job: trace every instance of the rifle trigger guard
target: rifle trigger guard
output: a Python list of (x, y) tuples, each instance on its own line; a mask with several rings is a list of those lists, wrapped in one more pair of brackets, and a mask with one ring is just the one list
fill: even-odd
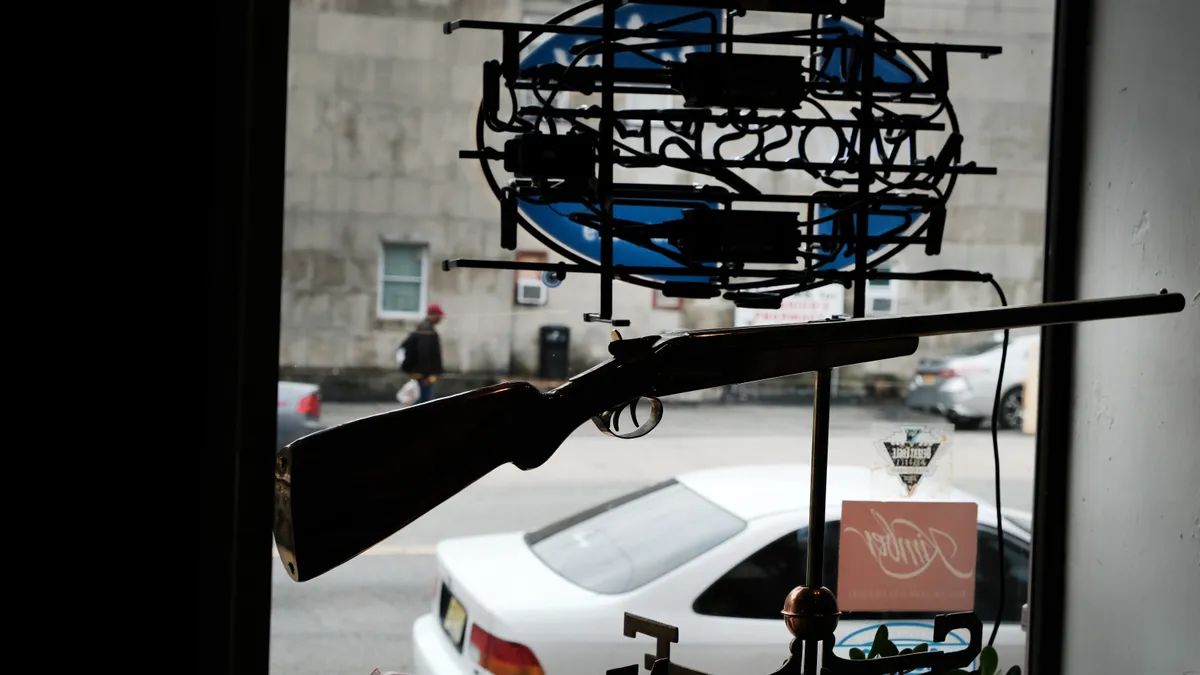
[(629, 407), (631, 417), (635, 425), (637, 425), (637, 417), (635, 413), (635, 406), (643, 397), (639, 397), (593, 417), (592, 420), (601, 433), (621, 439), (633, 439), (647, 435), (659, 424), (663, 416), (663, 406), (660, 399), (652, 397), (645, 397), (650, 403), (651, 407), (650, 416), (646, 423), (637, 427), (631, 432), (624, 434), (619, 433), (619, 416), (622, 411)]

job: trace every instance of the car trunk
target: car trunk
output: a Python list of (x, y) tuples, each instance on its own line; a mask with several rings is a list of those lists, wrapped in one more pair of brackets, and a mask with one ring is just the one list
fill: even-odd
[(436, 551), (438, 583), (433, 609), (446, 637), (467, 664), (478, 668), (489, 650), (510, 662), (483, 666), (491, 672), (531, 672), (537, 657), (525, 646), (532, 638), (545, 638), (547, 635), (528, 636), (520, 634), (523, 620), (556, 612), (568, 612), (593, 601), (597, 595), (567, 581), (552, 571), (532, 552), (521, 533), (498, 534), (446, 540), (439, 543)]
[[(919, 377), (928, 376), (938, 377), (938, 374), (949, 369), (952, 359), (943, 357), (927, 357), (919, 359), (915, 372)], [(926, 378), (925, 385), (934, 383)]]

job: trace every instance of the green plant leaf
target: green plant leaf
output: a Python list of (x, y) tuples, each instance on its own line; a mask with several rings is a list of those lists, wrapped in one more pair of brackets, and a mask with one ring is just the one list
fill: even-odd
[(867, 658), (865, 653), (861, 649), (857, 648), (851, 648), (849, 652), (849, 658), (852, 660), (864, 660)]
[[(922, 653), (927, 652), (929, 647), (928, 644), (923, 643), (911, 648), (906, 648), (900, 651), (900, 655), (904, 655), (912, 653)], [(906, 675), (915, 671), (917, 669), (910, 669), (901, 672), (897, 675)]]
[(886, 625), (880, 625), (874, 638), (871, 649), (868, 655), (868, 659), (879, 657), (882, 653), (885, 644), (890, 645), (888, 629)]
[(995, 675), (998, 668), (998, 655), (994, 648), (990, 646), (985, 646), (980, 653), (980, 675)]
[(890, 641), (886, 641), (882, 646), (880, 653), (880, 656), (885, 657), (893, 657), (899, 655), (899, 649)]
[(1006, 675), (1021, 675), (1022, 672), (1020, 666), (1014, 665), (1007, 671)]

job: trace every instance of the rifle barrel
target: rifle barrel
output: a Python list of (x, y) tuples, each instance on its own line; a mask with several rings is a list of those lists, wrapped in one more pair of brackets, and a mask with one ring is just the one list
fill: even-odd
[(1095, 299), (1054, 302), (1034, 305), (968, 310), (933, 314), (821, 321), (807, 323), (689, 331), (686, 336), (706, 342), (722, 343), (721, 348), (737, 348), (736, 343), (744, 342), (757, 348), (767, 348), (772, 345), (808, 344), (900, 337), (926, 337), (961, 333), (982, 332), (1135, 317), (1180, 312), (1187, 303), (1182, 293), (1162, 293)]

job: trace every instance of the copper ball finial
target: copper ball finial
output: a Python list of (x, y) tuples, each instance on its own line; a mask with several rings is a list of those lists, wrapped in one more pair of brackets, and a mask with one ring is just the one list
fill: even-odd
[(838, 624), (840, 616), (835, 595), (831, 590), (825, 587), (815, 589), (804, 586), (798, 586), (791, 591), (786, 598), (782, 612), (788, 629), (795, 637), (802, 639), (823, 639), (832, 636)]

